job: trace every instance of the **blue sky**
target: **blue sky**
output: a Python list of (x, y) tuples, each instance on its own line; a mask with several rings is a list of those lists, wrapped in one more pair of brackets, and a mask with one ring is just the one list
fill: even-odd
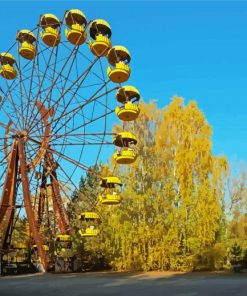
[(232, 164), (241, 161), (247, 161), (247, 118), (246, 114), (247, 106), (247, 2), (227, 1), (206, 1), (190, 1), (95, 1), (4, 1), (0, 1), (0, 50), (5, 51), (14, 42), (16, 30), (26, 28), (34, 28), (38, 21), (40, 14), (51, 12), (62, 18), (65, 9), (77, 8), (84, 11), (88, 19), (105, 18), (112, 26), (114, 43), (125, 45), (130, 51), (132, 55), (132, 75), (129, 83), (135, 85), (141, 92), (146, 102), (152, 99), (157, 100), (159, 106), (162, 107), (169, 103), (172, 96), (177, 95), (184, 97), (186, 102), (192, 99), (197, 101), (200, 108), (205, 114), (208, 121), (213, 128), (213, 152), (217, 155), (226, 155)]

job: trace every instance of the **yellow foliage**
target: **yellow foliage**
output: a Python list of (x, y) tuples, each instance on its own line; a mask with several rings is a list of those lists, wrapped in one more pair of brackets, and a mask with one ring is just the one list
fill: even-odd
[[(204, 252), (206, 248), (214, 245), (216, 234), (219, 229), (219, 221), (222, 214), (221, 204), (224, 181), (228, 170), (228, 165), (225, 158), (212, 156), (211, 128), (207, 122), (204, 115), (198, 108), (194, 101), (185, 106), (183, 99), (175, 96), (169, 105), (160, 111), (154, 101), (146, 105), (143, 101), (140, 105), (141, 111), (138, 120), (134, 123), (127, 123), (125, 127), (138, 138), (138, 160), (129, 167), (118, 167), (114, 174), (120, 177), (125, 189), (122, 194), (123, 200), (119, 206), (112, 207), (107, 210), (99, 205), (99, 209), (103, 217), (102, 229), (104, 238), (100, 246), (111, 260), (111, 264), (115, 269), (122, 270), (188, 269), (192, 268), (195, 255)], [(120, 132), (123, 127), (115, 125), (114, 132)]]

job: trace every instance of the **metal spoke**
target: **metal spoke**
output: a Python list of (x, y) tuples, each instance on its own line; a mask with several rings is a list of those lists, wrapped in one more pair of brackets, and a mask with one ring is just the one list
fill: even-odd
[[(52, 107), (53, 108), (55, 109), (58, 105), (61, 100), (65, 95), (66, 94), (71, 90), (74, 85), (82, 79), (82, 80), (81, 84), (83, 81), (83, 77), (84, 79), (85, 75), (87, 75), (90, 70), (94, 65), (97, 62), (98, 58), (96, 58), (92, 64), (81, 74), (69, 88), (65, 90), (63, 94), (59, 96), (59, 97), (55, 102)], [(29, 130), (29, 132), (33, 130), (31, 129), (35, 128), (32, 126)], [(39, 114), (37, 113), (36, 113), (35, 117)], [(67, 103), (67, 107), (69, 106)]]
[[(61, 74), (69, 61), (73, 53), (76, 49), (75, 47), (71, 52), (69, 56), (63, 66), (56, 78), (53, 82), (50, 88), (50, 89), (46, 95), (46, 97), (44, 101), (42, 102), (45, 103), (49, 97), (50, 93), (51, 93), (53, 88), (60, 76), (60, 72)], [(47, 64), (46, 70), (44, 74), (40, 85), (41, 85), (35, 100), (37, 101), (40, 94), (41, 87), (44, 81), (46, 75), (47, 69), (48, 71), (49, 66), (48, 66), (52, 55), (51, 55)], [(38, 113), (38, 111), (34, 117), (34, 119), (37, 117)], [(31, 127), (30, 130), (32, 129)]]

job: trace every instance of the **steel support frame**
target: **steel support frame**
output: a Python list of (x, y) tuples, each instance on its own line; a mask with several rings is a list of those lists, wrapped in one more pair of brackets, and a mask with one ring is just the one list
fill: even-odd
[(37, 247), (39, 256), (42, 264), (45, 270), (49, 269), (48, 268), (48, 263), (46, 254), (43, 248), (43, 242), (41, 234), (40, 235), (38, 224), (35, 218), (34, 210), (32, 206), (32, 203), (30, 190), (30, 186), (28, 178), (28, 168), (25, 155), (24, 142), (24, 138), (19, 138), (14, 141), (11, 149), (5, 182), (3, 189), (3, 191), (0, 208), (0, 227), (3, 233), (1, 247), (3, 251), (10, 248), (10, 233), (11, 227), (13, 223), (15, 211), (16, 202), (17, 180), (17, 174), (20, 173), (23, 192), (24, 207), (26, 211), (27, 217), (30, 227), (30, 231), (33, 238)]

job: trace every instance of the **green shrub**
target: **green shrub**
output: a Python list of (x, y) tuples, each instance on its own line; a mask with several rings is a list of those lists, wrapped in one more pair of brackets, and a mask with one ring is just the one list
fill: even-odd
[(194, 263), (195, 263), (194, 270), (220, 270), (225, 269), (225, 266), (227, 262), (227, 251), (225, 246), (221, 243), (217, 243), (217, 244), (202, 251), (201, 254), (197, 254), (197, 261), (196, 259)]

